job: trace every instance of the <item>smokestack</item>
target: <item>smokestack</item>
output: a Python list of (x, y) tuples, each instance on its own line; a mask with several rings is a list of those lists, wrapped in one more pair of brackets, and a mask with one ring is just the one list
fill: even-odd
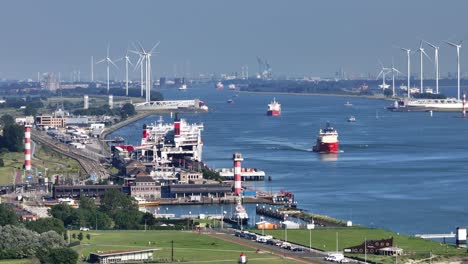
[(31, 166), (31, 125), (26, 124), (25, 126), (24, 135), (24, 143), (25, 143), (24, 147), (25, 163), (24, 162), (25, 170), (27, 171), (31, 171), (32, 167)]
[(142, 138), (142, 144), (145, 144), (149, 134), (148, 132), (147, 125), (145, 124), (143, 125)]
[(89, 107), (89, 97), (88, 95), (84, 95), (83, 100), (84, 100), (84, 104), (83, 109), (88, 109)]
[(243, 157), (242, 157), (241, 153), (235, 153), (234, 155), (233, 153), (234, 169), (234, 193), (236, 196), (240, 196), (241, 194), (242, 189), (241, 178), (241, 161), (243, 161)]

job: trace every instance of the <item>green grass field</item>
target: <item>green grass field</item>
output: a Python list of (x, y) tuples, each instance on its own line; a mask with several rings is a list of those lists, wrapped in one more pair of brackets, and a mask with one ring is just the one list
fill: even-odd
[[(313, 248), (325, 251), (336, 251), (336, 237), (338, 232), (338, 249), (343, 251), (343, 248), (354, 246), (363, 243), (365, 239), (370, 240), (375, 240), (394, 237), (394, 246), (402, 248), (405, 254), (410, 255), (399, 258), (403, 264), (405, 260), (412, 259), (424, 259), (429, 257), (431, 250), (433, 255), (437, 256), (439, 260), (442, 259), (455, 256), (466, 257), (468, 256), (466, 249), (459, 249), (454, 246), (446, 245), (436, 242), (405, 235), (400, 235), (386, 230), (378, 229), (356, 228), (340, 228), (336, 229), (297, 230), (287, 230), (287, 240), (296, 243), (309, 247), (309, 240)], [(394, 263), (395, 259), (390, 257), (375, 256), (368, 254), (368, 259), (376, 261), (380, 263)], [(265, 234), (269, 234), (278, 239), (285, 239), (285, 230), (264, 230)], [(352, 254), (348, 256), (358, 256), (364, 258), (364, 255)], [(262, 233), (262, 230), (252, 230), (258, 233)]]
[[(79, 246), (72, 247), (78, 252), (80, 257), (84, 256), (88, 257), (90, 252), (102, 251), (156, 248), (160, 249), (154, 255), (154, 259), (171, 259), (171, 241), (174, 240), (174, 259), (181, 261), (189, 261), (192, 263), (203, 262), (220, 263), (224, 262), (231, 263), (236, 263), (241, 252), (245, 252), (249, 260), (249, 263), (269, 264), (284, 263), (299, 263), (294, 261), (282, 258), (278, 256), (267, 253), (255, 253), (254, 249), (210, 237), (206, 235), (192, 232), (173, 231), (89, 231), (82, 233), (85, 235), (89, 233), (91, 237), (90, 241), (84, 238)], [(75, 231), (74, 233), (80, 233)]]
[(7, 184), (12, 184), (14, 179), (13, 177), (14, 173), (14, 168), (17, 168), (22, 169), (22, 168), (24, 161), (24, 154), (19, 152), (9, 152), (2, 155), (1, 156), (4, 162), (4, 167), (0, 167), (0, 185)]

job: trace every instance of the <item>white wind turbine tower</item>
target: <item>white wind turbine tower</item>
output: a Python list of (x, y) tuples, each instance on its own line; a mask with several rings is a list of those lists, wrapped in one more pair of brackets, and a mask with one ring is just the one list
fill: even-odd
[(136, 66), (137, 68), (140, 63), (140, 67), (144, 62), (145, 64), (145, 74), (146, 78), (145, 83), (146, 91), (145, 89), (146, 95), (146, 102), (150, 102), (151, 98), (150, 95), (152, 86), (151, 77), (151, 57), (154, 53), (153, 52), (158, 45), (159, 47), (160, 42), (158, 42), (151, 48), (149, 52), (146, 52), (144, 48), (142, 47), (140, 43), (139, 44), (141, 52), (135, 51), (131, 51), (140, 55), (140, 58)]
[(133, 67), (133, 65), (128, 55), (128, 51), (127, 49), (125, 56), (117, 60), (117, 61), (124, 60), (125, 60), (126, 79), (126, 96), (128, 96), (128, 92), (129, 88), (128, 83), (129, 85), (128, 72), (128, 64), (132, 65)]
[(461, 41), (457, 44), (452, 43), (447, 41), (444, 41), (449, 45), (455, 47), (457, 50), (457, 84), (458, 92), (457, 99), (460, 100), (460, 49), (462, 46), (462, 41)]
[(110, 80), (109, 71), (110, 65), (111, 63), (114, 67), (118, 68), (114, 62), (109, 58), (109, 46), (108, 44), (107, 50), (107, 54), (106, 58), (105, 58), (101, 60), (96, 63), (97, 64), (104, 62), (108, 63), (107, 64), (107, 93), (109, 93), (109, 78)]
[(95, 57), (91, 56), (91, 82), (94, 82), (94, 58)]
[(429, 60), (431, 60), (430, 58), (424, 50), (423, 45), (422, 47), (422, 42), (421, 40), (419, 49), (420, 55), (420, 88), (420, 93), (421, 93), (425, 92), (423, 90), (423, 57), (424, 54)]
[(411, 49), (399, 48), (402, 50), (406, 52), (407, 56), (407, 97), (410, 98), (410, 82), (411, 72), (410, 74), (411, 68), (410, 57)]
[(393, 60), (392, 61), (392, 66), (391, 70), (392, 74), (392, 92), (393, 92), (392, 96), (393, 96), (397, 95), (395, 93), (395, 72), (400, 73), (398, 74), (402, 74), (399, 70), (394, 67)]
[(440, 47), (434, 45), (426, 41), (423, 41), (427, 44), (433, 48), (435, 53), (434, 59), (435, 61), (435, 66), (436, 88), (436, 93), (439, 94), (439, 79), (440, 75), (439, 70), (439, 50)]

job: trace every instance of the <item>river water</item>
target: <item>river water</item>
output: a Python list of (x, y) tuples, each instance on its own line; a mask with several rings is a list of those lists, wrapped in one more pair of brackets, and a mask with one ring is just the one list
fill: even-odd
[[(323, 214), (371, 227), (379, 227), (406, 234), (427, 233), (446, 233), (468, 224), (468, 204), (466, 200), (468, 157), (466, 138), (468, 119), (461, 119), (459, 113), (434, 113), (432, 117), (427, 113), (388, 112), (385, 108), (390, 102), (382, 100), (346, 97), (251, 94), (224, 90), (219, 91), (211, 87), (191, 87), (186, 92), (172, 91), (162, 91), (166, 99), (184, 99), (201, 98), (211, 108), (208, 114), (189, 114), (181, 116), (191, 122), (203, 122), (205, 128), (202, 136), (204, 144), (203, 160), (212, 168), (232, 167), (231, 157), (234, 152), (241, 152), (244, 157), (243, 167), (252, 167), (264, 170), (273, 181), (252, 184), (258, 188), (275, 191), (283, 189), (294, 193), (300, 207), (314, 213)], [(320, 128), (325, 126), (328, 121), (339, 131), (340, 151), (339, 155), (321, 155), (311, 151)], [(114, 132), (111, 136), (123, 136), (131, 145), (140, 141), (142, 124), (155, 122), (160, 116), (150, 116)], [(274, 96), (282, 105), (282, 115), (278, 117), (265, 116), (267, 105)], [(192, 207), (183, 209), (200, 213), (221, 211), (218, 207)], [(348, 115), (355, 115), (357, 122), (347, 123)], [(169, 115), (162, 115), (165, 121), (171, 122)], [(343, 106), (348, 100), (353, 106)], [(232, 99), (234, 103), (228, 104), (227, 99)], [(255, 209), (249, 205), (250, 213)]]

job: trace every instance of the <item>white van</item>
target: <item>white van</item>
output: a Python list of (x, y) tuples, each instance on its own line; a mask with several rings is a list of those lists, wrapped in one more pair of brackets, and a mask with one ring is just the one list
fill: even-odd
[(340, 262), (344, 259), (345, 259), (343, 254), (341, 253), (329, 253), (325, 258), (325, 260), (335, 262)]

